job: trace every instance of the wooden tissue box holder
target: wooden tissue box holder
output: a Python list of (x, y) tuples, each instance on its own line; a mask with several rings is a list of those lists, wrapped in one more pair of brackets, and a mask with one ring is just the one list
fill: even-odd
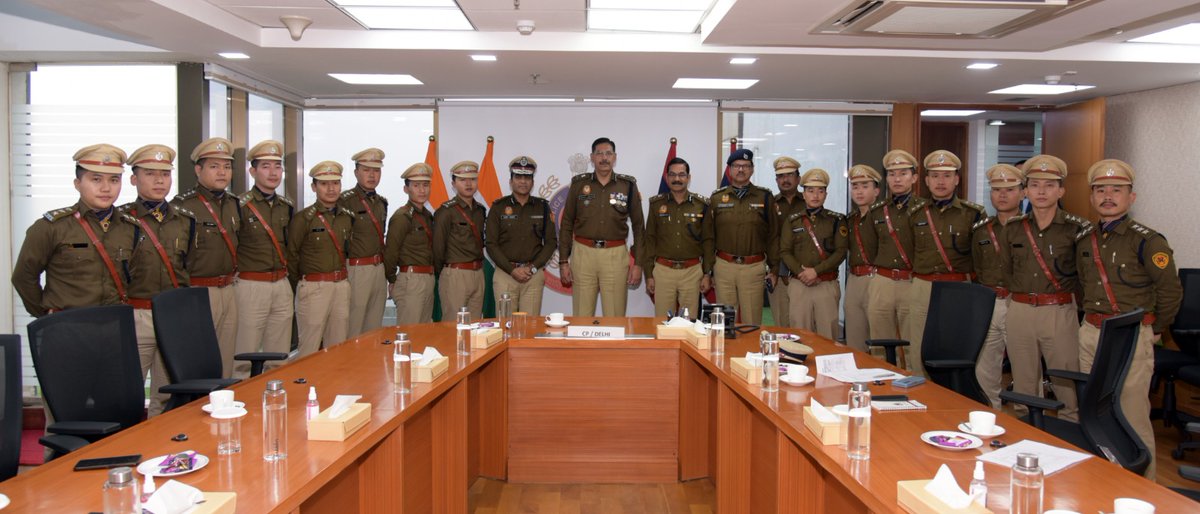
[(661, 325), (656, 325), (656, 339), (676, 339), (685, 341), (700, 350), (705, 350), (709, 349), (708, 339), (707, 335), (698, 333), (694, 330), (694, 326), (669, 326)]
[(474, 349), (487, 349), (503, 340), (503, 329), (494, 327), (475, 330), (471, 330), (471, 347)]
[(761, 385), (762, 377), (762, 369), (760, 363), (752, 363), (744, 357), (735, 357), (730, 359), (730, 367), (734, 375), (738, 376), (751, 385)]
[(307, 422), (308, 440), (329, 441), (343, 441), (355, 432), (365, 426), (370, 419), (372, 406), (368, 403), (355, 403), (343, 414), (335, 418), (329, 418), (330, 409), (326, 409)]
[(412, 380), (415, 383), (428, 383), (439, 377), (448, 370), (449, 357), (443, 356), (433, 360), (431, 364), (424, 366), (419, 365), (420, 359), (413, 360), (411, 368)]
[(925, 486), (932, 480), (897, 481), (898, 504), (904, 511), (914, 514), (992, 514), (991, 510), (974, 502), (964, 509), (952, 509), (946, 504), (925, 490)]
[(822, 422), (814, 415), (811, 406), (803, 406), (803, 420), (804, 424), (820, 441), (824, 445), (835, 445), (843, 443), (840, 416), (839, 421), (829, 422)]

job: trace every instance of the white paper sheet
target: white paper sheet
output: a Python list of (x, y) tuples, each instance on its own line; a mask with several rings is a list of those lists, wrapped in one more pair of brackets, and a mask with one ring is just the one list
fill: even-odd
[(1016, 464), (1016, 458), (1019, 453), (1031, 453), (1038, 456), (1039, 466), (1043, 469), (1044, 475), (1048, 476), (1067, 467), (1093, 456), (1087, 453), (1061, 448), (1029, 440), (1024, 440), (999, 450), (993, 451), (977, 457), (980, 461), (993, 463), (1009, 468)]

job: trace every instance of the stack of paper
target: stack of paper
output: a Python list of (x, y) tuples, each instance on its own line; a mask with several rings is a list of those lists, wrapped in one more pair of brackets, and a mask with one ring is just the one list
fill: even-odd
[(976, 459), (1010, 468), (1015, 466), (1017, 455), (1021, 453), (1030, 453), (1038, 456), (1039, 465), (1047, 476), (1093, 456), (1090, 454), (1061, 448), (1029, 440), (1024, 440), (999, 450), (994, 451), (981, 455)]

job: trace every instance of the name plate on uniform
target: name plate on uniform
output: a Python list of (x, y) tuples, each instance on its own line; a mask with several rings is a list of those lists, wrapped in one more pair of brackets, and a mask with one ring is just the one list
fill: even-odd
[(572, 325), (568, 326), (567, 337), (572, 338), (597, 339), (624, 339), (626, 335), (624, 327), (612, 326), (599, 326), (589, 325), (579, 326)]

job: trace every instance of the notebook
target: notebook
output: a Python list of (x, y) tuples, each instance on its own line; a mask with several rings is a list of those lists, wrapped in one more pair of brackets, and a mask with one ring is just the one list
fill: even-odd
[(911, 400), (893, 401), (872, 401), (871, 405), (874, 410), (881, 411), (923, 411), (927, 409), (926, 405), (916, 400)]

